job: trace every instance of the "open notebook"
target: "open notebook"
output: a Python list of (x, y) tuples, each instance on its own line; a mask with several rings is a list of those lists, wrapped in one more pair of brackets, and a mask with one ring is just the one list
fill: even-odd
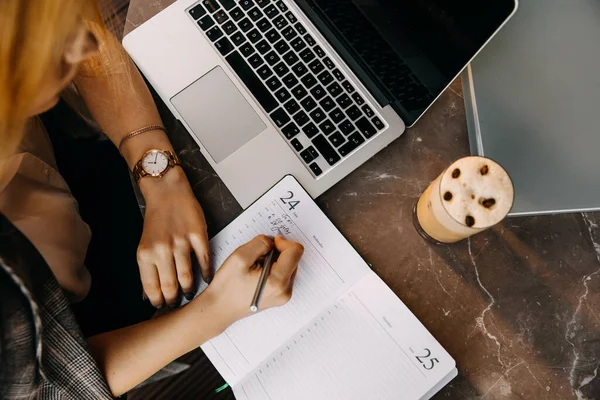
[(202, 348), (217, 369), (231, 386), (238, 400), (300, 400), (315, 399), (366, 400), (428, 399), (456, 376), (455, 362), (402, 302), (369, 267), (292, 176), (287, 176), (210, 241), (212, 261), (218, 267), (239, 246), (259, 234), (280, 234), (305, 246), (305, 252), (299, 266), (291, 301), (283, 307), (267, 310), (237, 322), (219, 336), (204, 344)]

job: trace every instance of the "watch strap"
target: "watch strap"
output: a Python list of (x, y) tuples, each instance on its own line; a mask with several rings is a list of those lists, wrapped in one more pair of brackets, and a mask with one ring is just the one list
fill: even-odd
[[(143, 167), (144, 155), (135, 165), (132, 170), (132, 174), (136, 182), (139, 183), (141, 179), (147, 176), (151, 176)], [(181, 165), (179, 159), (175, 153), (169, 150), (160, 150), (167, 158), (168, 164), (163, 174), (164, 175), (170, 168)]]

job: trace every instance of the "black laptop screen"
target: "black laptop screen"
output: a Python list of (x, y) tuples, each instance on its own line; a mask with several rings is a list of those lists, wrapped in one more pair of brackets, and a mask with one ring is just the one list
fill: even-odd
[(389, 100), (402, 108), (408, 124), (412, 123), (452, 80), (513, 11), (515, 4), (512, 0), (301, 0), (314, 11), (340, 42), (369, 74)]

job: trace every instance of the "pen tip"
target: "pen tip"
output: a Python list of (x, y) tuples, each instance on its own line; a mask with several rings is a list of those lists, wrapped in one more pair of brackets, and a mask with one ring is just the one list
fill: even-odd
[(258, 307), (253, 305), (253, 306), (250, 307), (250, 311), (252, 312), (256, 312), (258, 311)]

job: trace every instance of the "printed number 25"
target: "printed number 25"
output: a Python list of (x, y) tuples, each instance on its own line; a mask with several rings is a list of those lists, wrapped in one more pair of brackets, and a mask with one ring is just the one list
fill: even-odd
[(294, 210), (296, 206), (300, 203), (300, 201), (294, 200), (292, 200), (294, 196), (293, 192), (289, 191), (288, 192), (288, 197), (281, 197), (280, 199), (283, 204), (287, 204), (289, 207), (289, 211)]
[(417, 360), (421, 363), (426, 370), (430, 370), (434, 368), (435, 364), (440, 362), (437, 358), (429, 358), (431, 355), (431, 351), (427, 348), (423, 349), (426, 353), (425, 355), (417, 356), (416, 355)]

